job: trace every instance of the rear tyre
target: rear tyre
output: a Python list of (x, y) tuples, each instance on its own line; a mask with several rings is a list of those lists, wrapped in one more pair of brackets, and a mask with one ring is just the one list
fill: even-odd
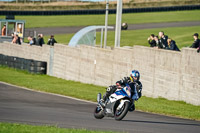
[(94, 111), (94, 117), (97, 119), (102, 119), (104, 116), (102, 108), (100, 105), (97, 105)]
[(129, 109), (130, 103), (131, 102), (125, 101), (123, 106), (121, 107), (123, 108), (118, 109), (120, 110), (116, 109), (115, 113), (115, 117), (114, 115), (116, 121), (117, 119), (118, 121), (123, 119), (126, 115)]

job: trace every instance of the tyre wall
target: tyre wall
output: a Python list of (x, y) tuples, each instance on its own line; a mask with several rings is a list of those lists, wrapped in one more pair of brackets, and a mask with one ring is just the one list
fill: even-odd
[(1, 54), (0, 55), (0, 65), (18, 69), (25, 70), (31, 73), (36, 74), (46, 74), (47, 72), (47, 62), (33, 60), (31, 59), (26, 59), (18, 57), (13, 56), (9, 56)]
[[(4, 62), (2, 65), (6, 65), (10, 67), (16, 68), (20, 69), (20, 65), (22, 70), (27, 70), (32, 73), (38, 73), (45, 74), (49, 72), (49, 65), (48, 65), (50, 54), (50, 47), (46, 45), (42, 46), (44, 47), (36, 46), (30, 46), (26, 44), (19, 45), (7, 43), (0, 43), (0, 54), (5, 57)], [(7, 64), (6, 63), (7, 61)], [(10, 63), (12, 64), (9, 64)]]

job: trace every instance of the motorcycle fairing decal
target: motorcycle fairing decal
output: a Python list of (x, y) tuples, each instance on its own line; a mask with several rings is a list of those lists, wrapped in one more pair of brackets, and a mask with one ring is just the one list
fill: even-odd
[(119, 95), (131, 97), (131, 89), (129, 85), (127, 85), (127, 86), (122, 89), (123, 90), (117, 91), (115, 93), (118, 97)]
[(126, 91), (125, 93), (124, 89), (123, 89), (119, 91), (117, 91), (114, 93), (118, 96), (122, 95), (123, 96), (127, 96)]

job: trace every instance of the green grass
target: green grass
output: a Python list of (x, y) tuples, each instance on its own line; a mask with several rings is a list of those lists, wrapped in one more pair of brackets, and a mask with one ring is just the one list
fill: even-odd
[(25, 87), (37, 90), (65, 95), (66, 95), (79, 98), (82, 99), (90, 100), (91, 101), (95, 101), (96, 99), (97, 92), (101, 92), (102, 94), (105, 90), (105, 87), (97, 86), (90, 84), (84, 84), (79, 82), (69, 81), (53, 77), (45, 75), (40, 75), (30, 74), (27, 72), (23, 72), (19, 70), (15, 70), (6, 68), (0, 68), (0, 81), (2, 81), (6, 82), (20, 86), (25, 86)]
[[(16, 21), (17, 20), (25, 20), (26, 22), (26, 28), (41, 27), (52, 27), (71, 26), (79, 26), (98, 25), (104, 25), (105, 23), (105, 15), (64, 15), (62, 16), (15, 16)], [(126, 22), (129, 24), (151, 23), (170, 22), (190, 21), (199, 21), (200, 17), (198, 17), (200, 13), (200, 10), (194, 10), (190, 11), (180, 11), (162, 12), (142, 13), (137, 13), (123, 14), (122, 18), (122, 22)], [(110, 14), (108, 20), (108, 24), (110, 25), (114, 25), (116, 21), (116, 15), (114, 14)], [(5, 18), (5, 16), (0, 16), (0, 20), (1, 19)]]
[[(200, 26), (194, 26), (192, 27), (182, 27), (164, 28), (147, 29), (141, 30), (132, 30), (122, 31), (121, 34), (121, 46), (129, 46), (138, 45), (149, 46), (147, 39), (152, 33), (156, 35), (158, 35), (159, 30), (160, 31), (163, 31), (171, 38), (175, 40), (179, 48), (190, 46), (193, 42), (194, 40), (192, 36), (195, 33), (200, 31)], [(61, 34), (59, 35), (55, 35), (55, 39), (58, 40), (56, 41), (62, 44), (68, 44), (70, 40), (74, 34)], [(108, 32), (108, 36), (107, 45), (110, 46), (114, 46), (114, 41), (115, 33), (114, 31), (110, 31)], [(101, 33), (99, 32), (97, 32), (97, 45), (100, 45), (100, 39)], [(46, 43), (49, 37), (50, 36), (44, 36), (45, 41)]]
[(115, 133), (113, 132), (98, 131), (94, 131), (83, 129), (69, 129), (59, 128), (55, 126), (36, 126), (21, 124), (16, 124), (4, 123), (0, 123), (0, 133)]
[[(55, 93), (64, 95), (71, 96), (78, 98), (92, 101), (96, 101), (96, 95), (100, 92), (103, 94), (105, 91), (105, 87), (88, 84), (60, 79), (55, 77), (51, 77), (46, 75), (36, 75), (30, 74), (27, 72), (22, 71), (9, 68), (0, 66), (0, 81), (10, 83), (15, 85), (22, 86), (36, 90), (47, 92)], [(150, 112), (167, 115), (174, 116), (191, 119), (198, 120), (200, 120), (200, 106), (196, 106), (180, 101), (171, 101), (161, 98), (151, 98), (143, 96), (144, 97), (140, 98), (138, 102), (136, 102), (136, 108), (137, 110), (141, 110), (146, 112)]]

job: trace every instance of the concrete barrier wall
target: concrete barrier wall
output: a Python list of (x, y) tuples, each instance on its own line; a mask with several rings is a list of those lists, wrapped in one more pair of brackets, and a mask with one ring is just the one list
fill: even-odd
[[(113, 84), (118, 80), (128, 75), (132, 69), (138, 69), (141, 73), (141, 80), (143, 84), (143, 95), (151, 97), (161, 97), (166, 98), (170, 100), (178, 100), (185, 101), (192, 104), (196, 105), (200, 105), (200, 54), (197, 53), (195, 49), (183, 48), (181, 52), (155, 49), (147, 47), (139, 46), (135, 46), (132, 48), (115, 48), (114, 50), (102, 49), (93, 47), (83, 46), (77, 48), (73, 48), (62, 44), (58, 44), (54, 46), (53, 65), (53, 76), (69, 80), (80, 81), (80, 82), (104, 86), (107, 86)], [(0, 53), (7, 55), (17, 56), (25, 58), (35, 59), (49, 62), (50, 51), (50, 47), (46, 45), (42, 47), (35, 46), (7, 44), (3, 43), (5, 44), (0, 44)]]

